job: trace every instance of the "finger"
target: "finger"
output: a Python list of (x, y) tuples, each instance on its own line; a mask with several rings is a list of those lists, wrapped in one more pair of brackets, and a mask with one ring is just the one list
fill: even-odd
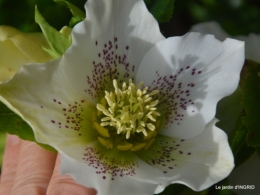
[(60, 175), (60, 165), (61, 161), (60, 159), (60, 155), (57, 156), (57, 157), (55, 166), (52, 177), (49, 184), (47, 191), (47, 195), (96, 195), (96, 191), (92, 188), (87, 188), (77, 183), (68, 175)]
[(45, 195), (48, 184), (52, 174), (55, 163), (56, 158), (56, 154), (50, 152), (42, 148), (33, 142), (26, 141), (22, 141), (20, 153), (19, 158), (19, 162), (17, 166), (17, 170), (13, 188), (11, 195), (26, 195), (30, 194), (37, 195)]
[(10, 194), (14, 182), (16, 170), (19, 158), (20, 149), (21, 143), (21, 139), (14, 135), (9, 135), (8, 133), (7, 138), (6, 145), (3, 158), (2, 171), (0, 186), (0, 194)]

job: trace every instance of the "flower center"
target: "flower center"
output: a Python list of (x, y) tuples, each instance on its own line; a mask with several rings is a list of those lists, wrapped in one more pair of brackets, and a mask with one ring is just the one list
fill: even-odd
[(155, 90), (149, 93), (148, 92), (148, 87), (142, 88), (143, 82), (139, 83), (136, 87), (130, 78), (128, 87), (125, 81), (120, 89), (118, 86), (117, 80), (113, 80), (114, 92), (109, 92), (105, 91), (105, 95), (97, 106), (97, 119), (94, 120), (94, 128), (98, 131), (99, 135), (98, 140), (105, 148), (110, 149), (116, 144), (117, 149), (125, 151), (127, 150), (136, 151), (142, 149), (148, 149), (155, 139), (160, 122), (157, 118), (161, 115), (156, 111), (157, 109), (158, 100), (153, 100), (152, 96), (153, 96), (159, 92), (159, 90)]

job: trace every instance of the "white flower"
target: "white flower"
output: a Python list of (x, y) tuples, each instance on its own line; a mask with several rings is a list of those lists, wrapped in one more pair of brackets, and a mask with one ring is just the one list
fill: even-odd
[[(247, 190), (243, 189), (234, 189), (235, 192), (240, 195), (251, 195), (260, 193), (260, 187), (256, 187), (260, 185), (259, 179), (260, 169), (260, 163), (259, 156), (255, 153), (251, 157), (240, 166), (231, 173), (229, 179), (230, 184), (234, 186), (239, 185), (243, 186), (244, 185), (255, 185), (256, 188), (252, 190), (250, 189)], [(246, 59), (249, 59), (254, 61), (260, 63), (260, 35), (252, 33), (247, 36), (237, 36), (233, 38), (245, 41), (245, 55)], [(226, 38), (231, 36), (226, 33), (217, 22), (211, 21), (213, 22), (208, 22), (197, 24), (192, 27), (190, 31), (193, 32), (199, 32), (207, 34), (214, 34), (217, 39), (222, 40), (226, 39)], [(237, 109), (236, 107), (232, 110)]]
[(47, 41), (45, 39), (42, 33), (23, 33), (12, 27), (6, 26), (0, 26), (0, 51), (1, 55), (0, 60), (0, 82), (3, 82), (11, 78), (19, 69), (23, 64), (40, 62), (39, 63), (45, 62), (52, 59), (50, 55), (43, 50), (42, 47), (48, 47)]
[[(245, 58), (248, 59), (252, 60), (259, 63), (260, 61), (260, 34), (251, 33), (247, 36), (237, 36), (233, 37), (233, 38), (244, 41), (245, 43)], [(206, 34), (213, 34), (218, 40), (222, 41), (226, 38), (228, 37), (232, 37), (232, 36), (225, 32), (217, 22), (212, 21), (210, 22), (200, 23), (195, 25), (191, 28), (190, 32), (198, 32)]]
[(24, 66), (14, 78), (8, 82), (0, 85), (1, 100), (30, 124), (34, 131), (37, 141), (51, 145), (59, 151), (62, 159), (61, 174), (69, 174), (78, 182), (88, 187), (97, 188), (98, 195), (115, 194), (126, 194), (146, 195), (160, 192), (171, 183), (179, 183), (184, 184), (195, 190), (202, 190), (226, 177), (233, 168), (233, 157), (224, 132), (215, 126), (216, 120), (214, 118), (217, 102), (223, 97), (230, 94), (236, 89), (244, 59), (244, 48), (242, 42), (228, 39), (221, 43), (210, 35), (205, 36), (197, 33), (191, 33), (181, 37), (175, 37), (166, 39), (161, 35), (157, 22), (147, 10), (143, 0), (89, 0), (86, 4), (86, 20), (76, 26), (72, 33), (72, 45), (60, 59), (39, 66), (29, 65)]

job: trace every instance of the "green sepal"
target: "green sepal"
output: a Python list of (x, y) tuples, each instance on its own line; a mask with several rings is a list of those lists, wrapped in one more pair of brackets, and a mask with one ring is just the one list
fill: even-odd
[(260, 113), (260, 79), (259, 75), (260, 69), (260, 65), (253, 62), (249, 62), (247, 67), (245, 67), (243, 72), (242, 73), (242, 79), (243, 79), (242, 83), (243, 97), (242, 99), (244, 110), (243, 125), (244, 123), (247, 127), (248, 131), (247, 138), (247, 142), (248, 146), (256, 147), (260, 146)]
[(16, 135), (21, 138), (21, 139), (35, 142), (42, 147), (52, 152), (56, 152), (56, 150), (50, 146), (48, 145), (38, 143), (35, 139), (33, 130), (32, 129), (22, 118), (9, 109), (6, 105), (1, 102), (0, 103), (0, 133), (6, 132), (7, 133), (11, 134)]
[(50, 47), (50, 49), (44, 48), (44, 50), (48, 52), (52, 57), (56, 59), (61, 57), (65, 52), (70, 45), (71, 45), (71, 39), (65, 36), (54, 28), (49, 25), (42, 16), (36, 6), (35, 8), (35, 21), (39, 24), (46, 39)]
[(84, 12), (79, 9), (78, 7), (67, 1), (63, 0), (54, 0), (54, 1), (63, 5), (69, 8), (73, 16), (70, 21), (70, 26), (71, 28), (75, 26), (78, 23), (84, 20), (86, 16)]
[(166, 22), (170, 20), (172, 16), (174, 7), (174, 4), (175, 0), (144, 0), (145, 3), (148, 9), (151, 13), (156, 19), (159, 23)]

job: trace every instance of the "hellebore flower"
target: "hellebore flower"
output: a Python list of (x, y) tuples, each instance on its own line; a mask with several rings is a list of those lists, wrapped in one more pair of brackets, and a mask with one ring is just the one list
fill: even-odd
[[(242, 195), (260, 194), (260, 187), (259, 189), (260, 183), (259, 179), (260, 169), (260, 161), (259, 157), (256, 151), (250, 158), (237, 168), (230, 174), (229, 179), (230, 184), (234, 186), (237, 185), (246, 185), (255, 186), (255, 190), (249, 189), (248, 190), (242, 189), (233, 189), (237, 194)], [(247, 36), (239, 36), (233, 37), (237, 39), (245, 41), (245, 58), (260, 63), (260, 35), (252, 33)], [(211, 21), (213, 22), (208, 22), (197, 24), (192, 27), (190, 31), (193, 32), (199, 32), (207, 34), (211, 34), (215, 35), (215, 37), (221, 41), (231, 36), (226, 33), (217, 22)], [(237, 105), (236, 108), (231, 109), (237, 109)]]
[(44, 51), (41, 47), (48, 47), (47, 41), (45, 39), (42, 33), (23, 33), (12, 27), (6, 26), (0, 26), (0, 51), (1, 55), (0, 62), (0, 82), (3, 82), (11, 78), (19, 70), (22, 65), (29, 63), (33, 63), (37, 62), (41, 63), (52, 59), (49, 54)]
[(194, 190), (202, 190), (226, 177), (233, 168), (233, 157), (224, 132), (215, 126), (216, 121), (214, 117), (217, 103), (223, 97), (230, 94), (236, 89), (244, 59), (244, 47), (242, 42), (230, 39), (220, 42), (211, 35), (204, 35), (197, 33), (190, 33), (180, 37), (164, 38), (159, 31), (158, 23), (147, 10), (143, 0), (89, 0), (86, 4), (86, 19), (74, 27), (72, 34), (72, 45), (61, 58), (39, 66), (25, 65), (13, 79), (0, 85), (1, 100), (11, 109), (21, 116), (33, 129), (38, 142), (51, 145), (61, 153), (61, 174), (69, 174), (78, 182), (88, 187), (96, 188), (99, 195), (114, 194), (132, 194), (141, 195), (158, 193), (171, 183), (185, 184)]

